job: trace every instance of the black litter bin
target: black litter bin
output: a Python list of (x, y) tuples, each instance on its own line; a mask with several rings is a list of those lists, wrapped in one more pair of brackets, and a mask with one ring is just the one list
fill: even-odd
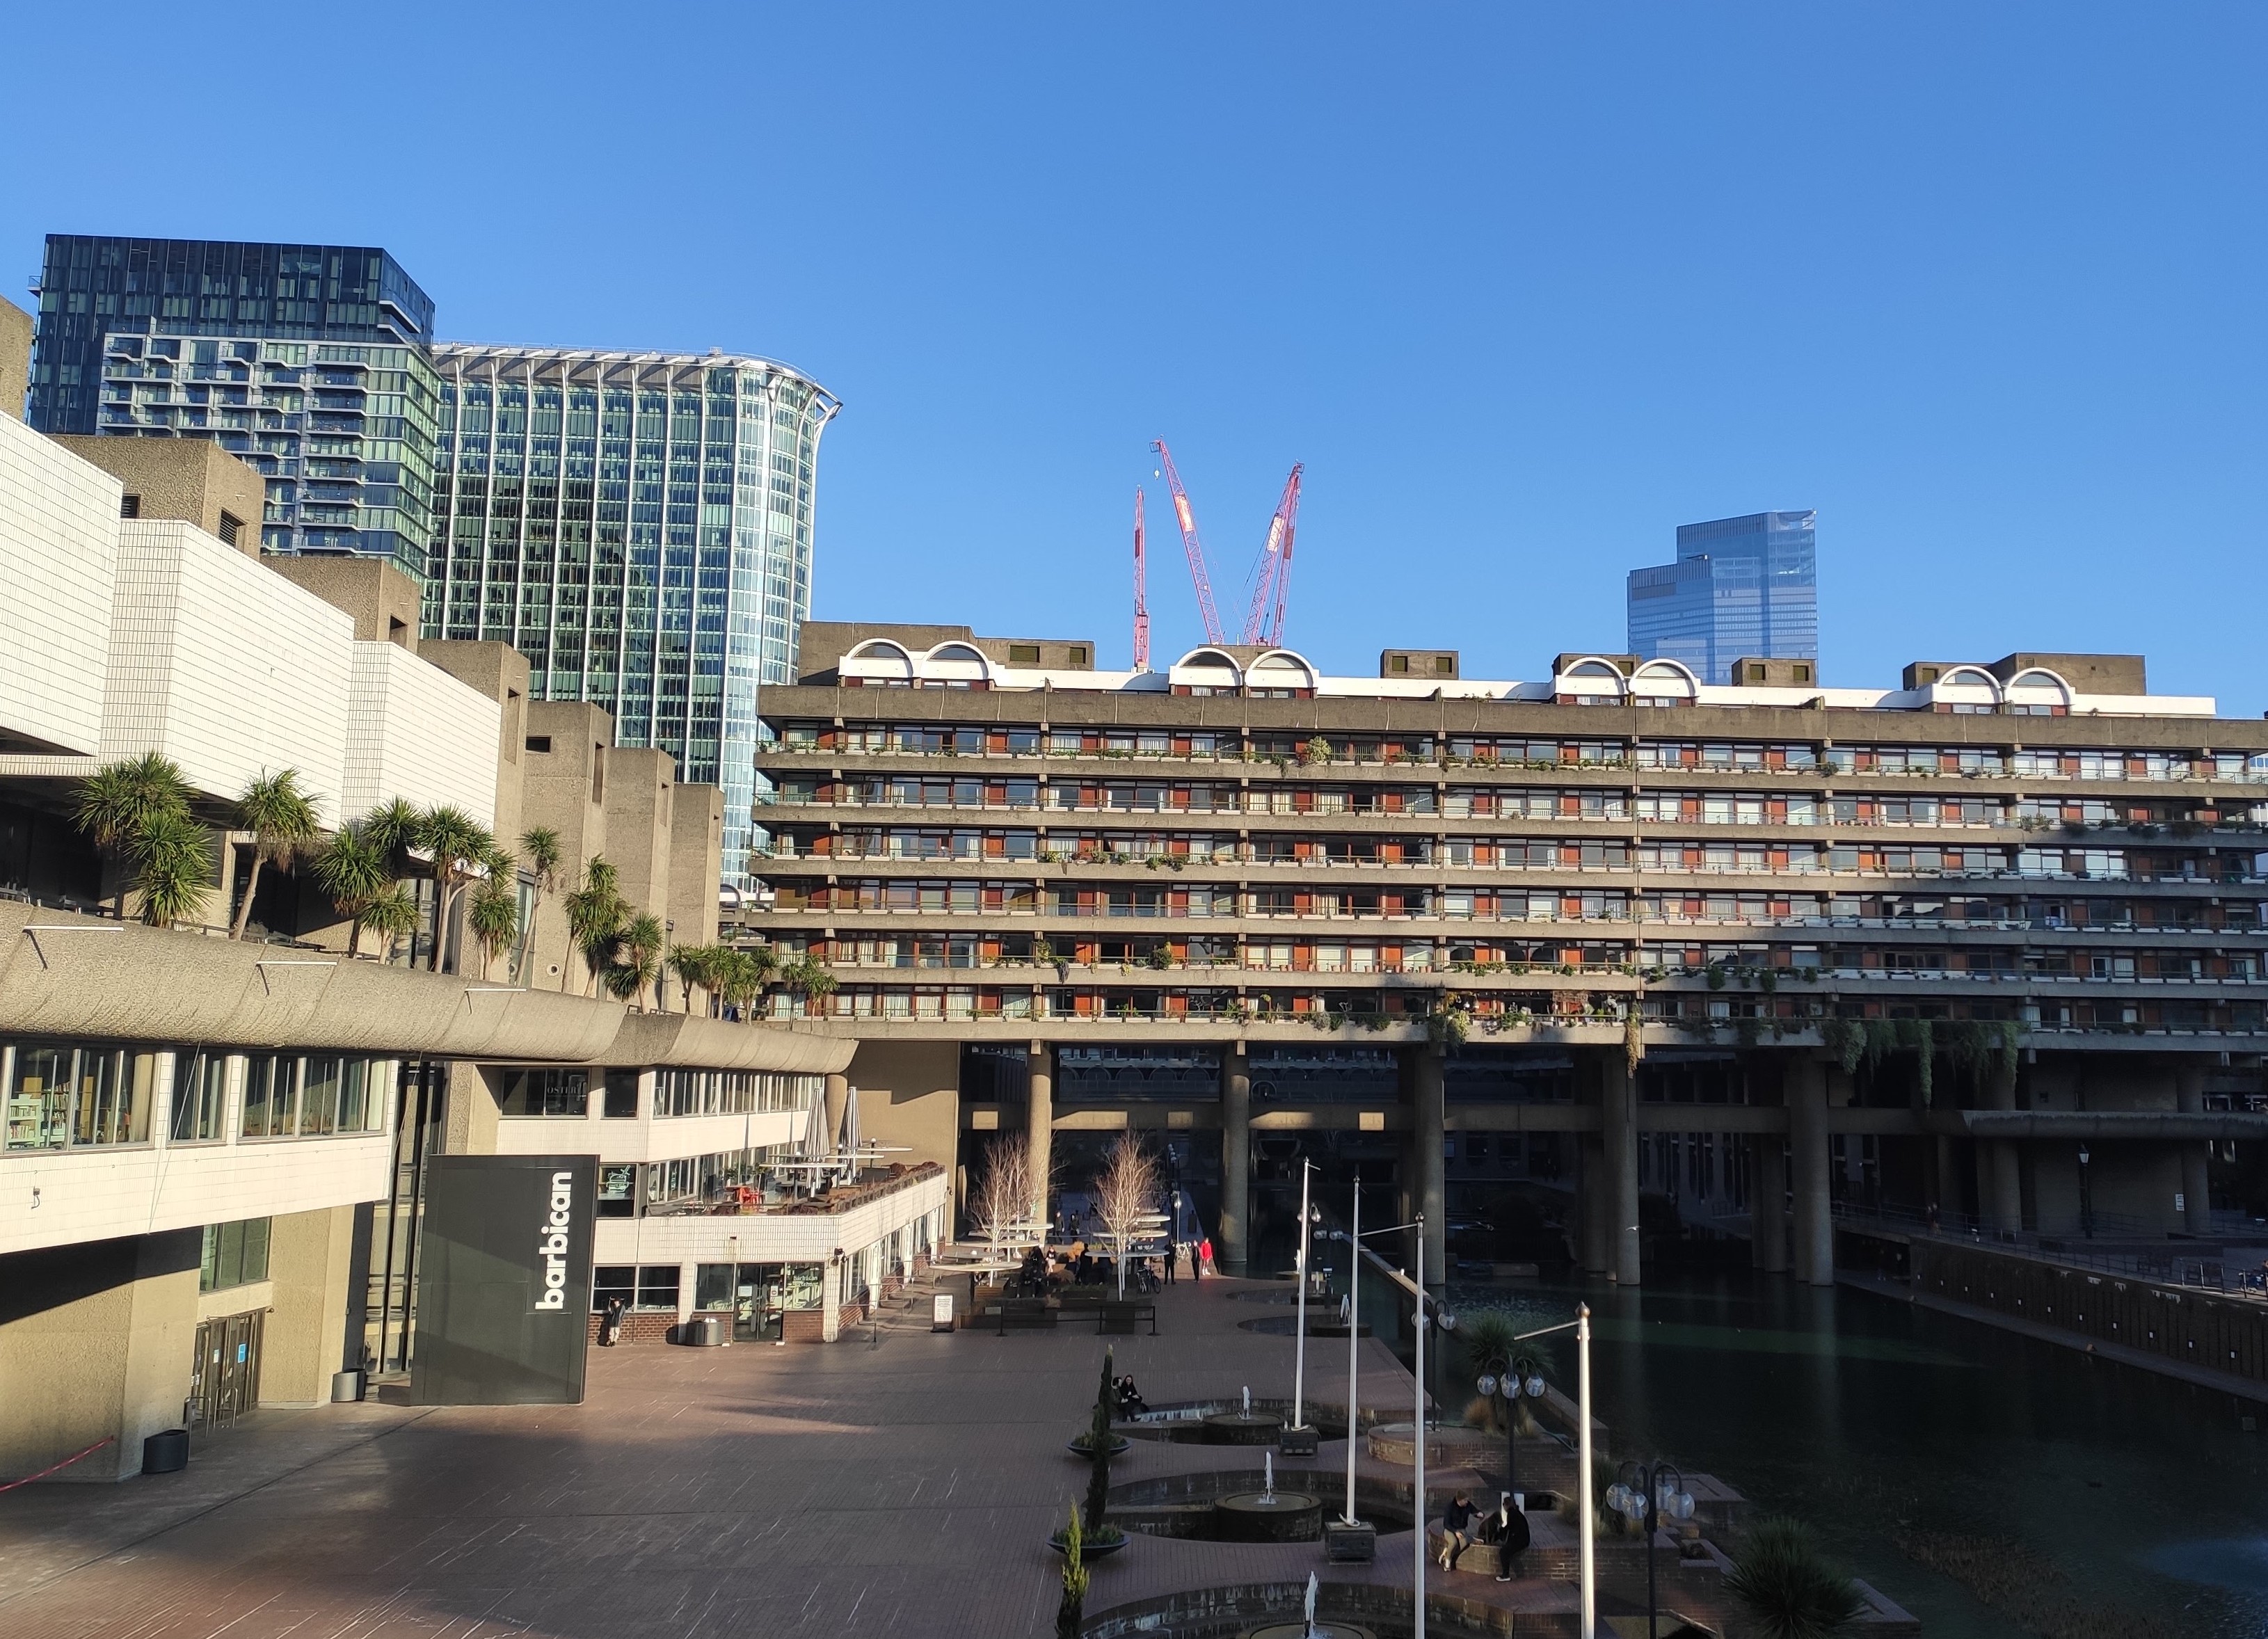
[(146, 1475), (176, 1473), (186, 1469), (189, 1458), (189, 1436), (187, 1429), (172, 1429), (147, 1437), (144, 1443), (143, 1474)]

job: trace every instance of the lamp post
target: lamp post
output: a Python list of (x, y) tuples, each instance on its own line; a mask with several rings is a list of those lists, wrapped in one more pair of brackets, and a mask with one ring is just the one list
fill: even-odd
[(2084, 1237), (2092, 1240), (2095, 1231), (2091, 1194), (2090, 1150), (2083, 1141), (2078, 1148), (2079, 1177), (2081, 1226)]
[[(1618, 1466), (1616, 1482), (1608, 1490), (1607, 1507), (1643, 1526), (1648, 1578), (1648, 1639), (1656, 1639), (1657, 1615), (1655, 1532), (1663, 1515), (1680, 1521), (1692, 1518), (1695, 1503), (1679, 1469), (1660, 1460), (1650, 1466), (1628, 1460)], [(1621, 1478), (1626, 1470), (1638, 1481), (1634, 1488)]]
[(1522, 1399), (1540, 1399), (1547, 1391), (1540, 1363), (1532, 1355), (1522, 1352), (1507, 1360), (1488, 1363), (1496, 1369), (1484, 1371), (1475, 1386), (1483, 1398), (1502, 1398), (1507, 1423), (1507, 1491), (1518, 1493), (1516, 1472), (1518, 1423)]
[(1295, 1382), (1293, 1412), (1291, 1426), (1294, 1430), (1304, 1429), (1304, 1371), (1305, 1319), (1311, 1258), (1313, 1217), (1309, 1195), (1310, 1177), (1314, 1170), (1314, 1164), (1303, 1157), (1301, 1165), (1300, 1236), (1295, 1261), (1298, 1284), (1296, 1328)]

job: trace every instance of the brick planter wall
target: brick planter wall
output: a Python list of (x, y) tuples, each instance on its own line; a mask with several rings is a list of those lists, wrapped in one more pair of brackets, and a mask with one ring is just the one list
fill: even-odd
[[(633, 1312), (625, 1313), (620, 1342), (623, 1347), (635, 1343), (659, 1343), (667, 1341), (677, 1323), (673, 1312)], [(603, 1317), (594, 1312), (589, 1319), (587, 1336), (590, 1342), (596, 1344), (600, 1334)]]

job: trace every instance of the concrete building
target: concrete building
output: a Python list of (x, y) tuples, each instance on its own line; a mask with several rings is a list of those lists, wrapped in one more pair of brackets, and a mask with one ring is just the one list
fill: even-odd
[[(402, 864), (425, 912), (417, 938), (389, 955), (368, 948), (299, 862), (262, 871), (247, 939), (229, 938), (250, 840), (232, 831), (236, 795), (259, 772), (295, 768), (331, 828), (391, 801), (460, 807), (510, 845), (526, 826), (552, 826), (566, 842), (560, 876), (577, 882), (604, 848), (625, 849), (624, 897), (702, 941), (714, 933), (721, 794), (676, 784), (661, 753), (629, 752), (630, 772), (609, 779), (605, 714), (528, 700), (526, 661), (502, 643), (417, 641), (415, 586), (385, 563), (320, 564), (247, 555), (201, 527), (202, 497), (236, 480), (223, 469), (201, 489), (151, 485), (129, 518), (120, 478), (10, 419), (0, 423), (0, 1476), (122, 1477), (139, 1471), (144, 1436), (185, 1422), (211, 1433), (260, 1405), (322, 1403), (342, 1369), (403, 1370), (416, 1353), (420, 1216), (427, 1165), (443, 1155), (592, 1154), (606, 1180), (593, 1305), (626, 1291), (636, 1337), (657, 1335), (703, 1310), (740, 1316), (744, 1334), (832, 1339), (846, 1308), (902, 1277), (942, 1229), (944, 1174), (836, 1154), (851, 1047), (811, 1028), (725, 1018), (671, 983), (625, 1004), (593, 996), (566, 962), (558, 890), (519, 872), (526, 937), (486, 963), (456, 925), (434, 926), (432, 886), (413, 853)], [(73, 820), (80, 783), (106, 764), (154, 751), (178, 765), (214, 838), (206, 906), (166, 929), (118, 919), (135, 902)], [(571, 779), (543, 775), (556, 744), (581, 760)]]
[(2260, 1203), (2268, 992), (2268, 724), (2217, 716), (2211, 700), (2148, 694), (2139, 660), (2047, 654), (1919, 667), (1898, 688), (1822, 688), (1812, 680), (1708, 683), (1677, 662), (1565, 653), (1534, 683), (1473, 680), (1448, 651), (1388, 649), (1378, 679), (1328, 676), (1296, 652), (1202, 648), (1150, 674), (1035, 662), (1044, 646), (979, 638), (965, 628), (812, 625), (799, 685), (766, 691), (769, 855), (743, 931), (830, 964), (840, 987), (824, 999), (774, 1001), (854, 1042), (863, 1129), (968, 1174), (999, 1135), (1020, 1132), (1072, 1182), (1097, 1139), (1130, 1127), (1152, 1133), (1233, 1269), (1272, 1236), (1284, 1261), (1302, 1154), (1338, 1189), (1356, 1177), (1392, 1192), (1374, 1209), (1427, 1216), (1433, 1270), (1451, 1253), (1504, 1256), (1504, 1235), (1446, 1233), (1518, 1190), (1557, 1206), (1581, 1267), (1639, 1280), (1642, 1243), (1688, 1225), (1749, 1233), (1764, 1267), (1830, 1280), (1837, 1213), (1935, 1215), (2007, 1233), (2209, 1234), (2215, 1209)]

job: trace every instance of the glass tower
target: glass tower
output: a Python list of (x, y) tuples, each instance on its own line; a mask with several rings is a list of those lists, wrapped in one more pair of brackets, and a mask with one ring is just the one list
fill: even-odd
[(1674, 562), (1632, 570), (1627, 581), (1627, 647), (1641, 658), (1671, 658), (1685, 663), (1705, 684), (1728, 683), (1733, 663), (1741, 658), (1817, 659), (1818, 634), (1815, 573), (1815, 511), (1766, 512), (1678, 526)]
[(821, 434), (840, 402), (790, 367), (752, 357), (441, 344), (433, 350), (439, 379), (436, 548), (422, 622), (429, 636), (505, 641), (528, 657), (537, 697), (594, 702), (614, 715), (617, 743), (669, 750), (682, 780), (724, 789), (723, 879), (745, 887), (756, 781), (757, 687), (793, 682), (800, 624), (809, 615), (815, 462)]
[(352, 554), (384, 557), (422, 581), (432, 532), (432, 455), (438, 385), (430, 360), (433, 302), (382, 248), (48, 235), (42, 270), (28, 420), (40, 432), (209, 438), (262, 472), (268, 489), (261, 542), (267, 552)]

